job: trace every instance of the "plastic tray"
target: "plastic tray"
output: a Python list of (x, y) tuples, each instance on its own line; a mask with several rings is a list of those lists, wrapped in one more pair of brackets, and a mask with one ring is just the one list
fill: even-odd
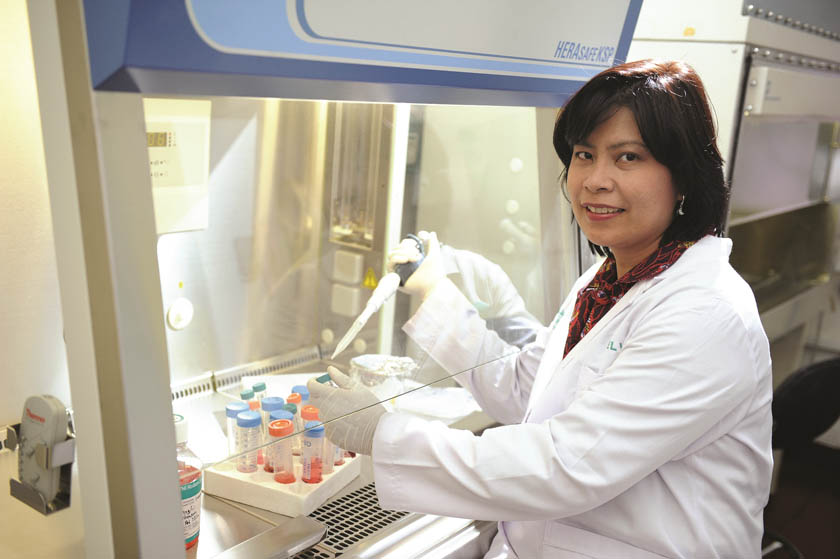
[(345, 457), (345, 464), (336, 467), (332, 473), (323, 475), (323, 482), (311, 484), (301, 481), (302, 466), (299, 457), (295, 456), (295, 468), (296, 482), (289, 484), (284, 484), (274, 481), (273, 474), (262, 469), (252, 473), (242, 473), (237, 470), (233, 461), (228, 461), (205, 470), (204, 489), (206, 493), (292, 517), (311, 513), (359, 475), (360, 467), (359, 457)]

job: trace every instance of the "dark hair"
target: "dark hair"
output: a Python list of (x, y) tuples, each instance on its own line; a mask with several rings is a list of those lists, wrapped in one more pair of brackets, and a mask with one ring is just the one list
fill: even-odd
[[(633, 114), (643, 141), (654, 158), (669, 169), (676, 190), (685, 197), (683, 215), (677, 215), (662, 237), (662, 245), (673, 240), (694, 241), (707, 234), (722, 235), (729, 193), (722, 170), (723, 161), (717, 147), (715, 127), (704, 87), (698, 75), (688, 64), (678, 61), (643, 60), (623, 64), (603, 71), (591, 79), (569, 99), (559, 114), (554, 127), (553, 142), (557, 154), (567, 169), (571, 162), (573, 145), (583, 142), (599, 124), (609, 118), (621, 107), (627, 107)], [(590, 242), (590, 249), (602, 255), (609, 254), (608, 249)], [(561, 182), (565, 188), (567, 170), (561, 175)]]

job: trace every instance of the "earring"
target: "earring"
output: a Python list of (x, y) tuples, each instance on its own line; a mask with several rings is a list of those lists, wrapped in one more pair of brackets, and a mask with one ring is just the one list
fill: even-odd
[(681, 216), (685, 215), (684, 208), (685, 196), (683, 196), (680, 201), (679, 208), (678, 206), (677, 213), (680, 217)]

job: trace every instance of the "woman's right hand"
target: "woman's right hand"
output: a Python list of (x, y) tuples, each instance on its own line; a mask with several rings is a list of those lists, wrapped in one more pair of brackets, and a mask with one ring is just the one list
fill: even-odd
[[(440, 251), (440, 245), (435, 232), (420, 231), (417, 235), (424, 244), (425, 257), (419, 267), (409, 277), (400, 290), (406, 293), (419, 296), (424, 299), (428, 296), (439, 281), (445, 278), (445, 271)], [(388, 254), (387, 267), (389, 272), (395, 271), (397, 265), (419, 260), (422, 256), (413, 239), (406, 238), (393, 250)]]

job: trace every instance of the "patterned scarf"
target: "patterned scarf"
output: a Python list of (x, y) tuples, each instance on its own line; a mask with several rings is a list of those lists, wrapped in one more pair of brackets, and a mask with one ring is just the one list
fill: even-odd
[(614, 257), (610, 256), (604, 262), (590, 283), (579, 292), (571, 319), (564, 352), (564, 358), (572, 349), (617, 302), (637, 282), (655, 277), (671, 266), (695, 242), (673, 241), (662, 246), (645, 260), (639, 263), (619, 279), (617, 273)]

